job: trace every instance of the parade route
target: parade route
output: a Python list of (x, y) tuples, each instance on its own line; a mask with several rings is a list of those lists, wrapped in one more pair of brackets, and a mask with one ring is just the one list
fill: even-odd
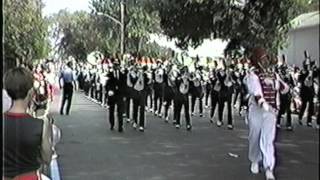
[[(215, 124), (209, 124), (208, 110), (203, 118), (196, 116), (192, 117), (193, 128), (191, 132), (186, 131), (184, 118), (182, 118), (182, 128), (178, 130), (170, 123), (165, 123), (163, 119), (156, 117), (150, 113), (146, 113), (147, 126), (143, 133), (133, 129), (130, 123), (124, 123), (124, 133), (119, 133), (116, 126), (115, 131), (110, 131), (107, 110), (99, 105), (91, 101), (80, 92), (74, 92), (71, 111), (69, 116), (59, 114), (58, 97), (55, 98), (55, 102), (51, 109), (56, 123), (62, 131), (62, 138), (57, 147), (59, 170), (62, 180), (261, 180), (265, 179), (264, 172), (257, 175), (252, 175), (249, 170), (250, 164), (248, 158), (248, 144), (247, 137), (248, 131), (243, 118), (239, 117), (238, 112), (234, 113), (235, 130), (227, 130), (226, 124), (219, 129)], [(294, 116), (294, 132), (288, 132), (283, 129), (277, 134), (276, 146), (277, 164), (275, 170), (275, 177), (280, 180), (319, 180), (319, 130), (312, 128), (297, 125), (297, 120)]]

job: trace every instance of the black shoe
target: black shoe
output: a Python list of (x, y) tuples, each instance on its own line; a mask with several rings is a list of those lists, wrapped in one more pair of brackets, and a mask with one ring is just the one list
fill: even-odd
[(201, 113), (198, 115), (201, 117), (203, 117), (203, 114)]
[(63, 113), (64, 112), (60, 111), (60, 115), (63, 115)]
[(111, 125), (110, 130), (113, 131), (114, 129), (113, 125), (112, 127)]
[(302, 120), (300, 120), (298, 121), (299, 125), (303, 125)]
[(118, 131), (119, 132), (123, 132), (123, 128), (119, 128)]

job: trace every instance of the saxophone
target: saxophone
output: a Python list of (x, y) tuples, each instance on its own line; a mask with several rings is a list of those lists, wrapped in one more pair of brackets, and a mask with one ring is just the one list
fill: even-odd
[(144, 73), (140, 71), (138, 73), (138, 79), (134, 86), (134, 89), (138, 91), (140, 91), (144, 89)]
[(304, 82), (307, 87), (312, 87), (313, 83), (313, 71), (311, 70), (309, 70), (308, 76), (306, 78)]
[(163, 76), (164, 72), (163, 68), (158, 68), (155, 73), (155, 81), (158, 83), (162, 83), (163, 81)]
[(182, 78), (182, 82), (179, 87), (179, 91), (183, 94), (187, 94), (189, 90), (189, 85), (188, 76), (187, 74), (183, 74), (181, 78)]

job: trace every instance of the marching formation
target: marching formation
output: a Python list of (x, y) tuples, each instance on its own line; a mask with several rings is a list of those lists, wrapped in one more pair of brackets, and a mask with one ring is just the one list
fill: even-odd
[[(151, 112), (156, 116), (163, 118), (165, 122), (171, 121), (178, 130), (182, 124), (181, 120), (183, 116), (185, 120), (185, 126), (187, 130), (192, 130), (192, 116), (206, 117), (210, 123), (214, 123), (219, 127), (226, 123), (228, 129), (232, 130), (234, 127), (233, 113), (236, 111), (247, 120), (249, 107), (248, 106), (250, 95), (248, 87), (248, 78), (250, 73), (255, 71), (254, 64), (252, 61), (252, 57), (248, 58), (244, 57), (237, 59), (220, 59), (214, 62), (212, 67), (199, 65), (196, 60), (193, 67), (178, 64), (171, 60), (156, 59), (147, 57), (138, 57), (130, 56), (124, 64), (119, 58), (113, 57), (106, 57), (100, 63), (93, 65), (89, 63), (75, 65), (79, 84), (79, 88), (84, 90), (86, 96), (96, 102), (109, 109), (109, 115), (110, 129), (113, 130), (115, 126), (115, 119), (118, 119), (118, 131), (123, 132), (123, 121), (132, 122), (133, 128), (137, 128), (143, 132), (146, 124), (145, 111)], [(303, 115), (307, 108), (307, 126), (312, 126), (312, 117), (316, 115), (316, 127), (319, 128), (319, 106), (316, 102), (320, 101), (316, 98), (319, 91), (319, 70), (309, 56), (306, 51), (302, 69), (289, 66), (286, 62), (286, 57), (283, 55), (277, 63), (272, 65), (269, 71), (288, 85), (289, 90), (281, 93), (278, 89), (274, 94), (275, 102), (274, 106), (277, 111), (277, 128), (281, 128), (281, 121), (285, 113), (287, 118), (286, 125), (286, 130), (293, 131), (291, 114), (295, 113), (299, 114), (299, 123), (303, 125)], [(223, 114), (225, 108), (227, 112), (227, 118), (225, 121)], [(205, 116), (204, 109), (209, 109), (209, 114)], [(216, 117), (216, 108), (218, 112)], [(196, 113), (198, 108), (198, 116)]]

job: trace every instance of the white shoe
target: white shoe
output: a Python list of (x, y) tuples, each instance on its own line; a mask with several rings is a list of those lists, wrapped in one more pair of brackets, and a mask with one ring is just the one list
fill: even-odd
[(195, 113), (193, 112), (192, 111), (191, 116), (195, 116)]
[(141, 126), (140, 128), (139, 126), (139, 131), (143, 132), (144, 130), (145, 129)]
[(158, 113), (156, 112), (153, 114), (156, 116), (158, 116)]
[(227, 124), (227, 128), (230, 130), (234, 129), (233, 128), (233, 125), (229, 124), (228, 126)]
[(217, 124), (218, 127), (222, 126), (222, 122), (218, 120), (216, 124)]
[(52, 159), (57, 159), (58, 156), (56, 152), (55, 151), (53, 155), (52, 153)]
[(180, 129), (180, 125), (178, 124), (175, 125), (176, 129)]
[(153, 109), (149, 109), (150, 112), (153, 113)]
[(279, 130), (281, 127), (281, 125), (280, 124), (276, 124), (276, 126)]
[(160, 117), (161, 119), (162, 115), (161, 112), (160, 114), (159, 112), (158, 117)]
[(319, 125), (316, 125), (316, 129), (319, 129)]
[(275, 178), (272, 171), (268, 169), (267, 169), (265, 173), (266, 179), (267, 180), (275, 180)]
[(137, 124), (135, 123), (133, 123), (133, 128), (137, 128)]
[(166, 117), (165, 122), (168, 123), (169, 121), (169, 117), (170, 116)]
[(251, 169), (250, 167), (251, 173), (256, 174), (260, 173), (259, 172), (259, 164), (257, 163), (251, 163)]
[(131, 121), (130, 118), (127, 118), (126, 121), (128, 123)]
[(205, 106), (205, 109), (208, 109), (208, 106)]

